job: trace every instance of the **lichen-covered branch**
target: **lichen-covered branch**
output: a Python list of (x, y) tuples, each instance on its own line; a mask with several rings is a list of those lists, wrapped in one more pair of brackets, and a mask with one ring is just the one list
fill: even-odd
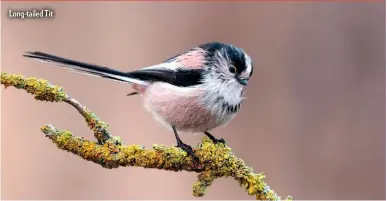
[[(1, 72), (1, 83), (6, 87), (13, 86), (19, 89), (23, 89), (34, 95), (36, 100), (56, 102), (65, 102), (73, 106), (83, 117), (97, 139), (96, 142), (84, 139), (73, 135), (70, 131), (57, 129), (51, 125), (44, 125), (41, 129), (46, 136), (60, 149), (68, 151), (85, 159), (101, 165), (106, 168), (117, 168), (121, 166), (133, 166), (147, 168), (154, 168), (172, 171), (187, 171), (199, 173), (198, 180), (193, 186), (193, 196), (203, 196), (208, 188), (215, 179), (222, 177), (233, 177), (246, 190), (249, 195), (253, 195), (259, 200), (281, 200), (281, 198), (268, 186), (264, 180), (265, 177), (263, 173), (254, 173), (252, 168), (245, 165), (244, 161), (236, 157), (229, 146), (221, 144), (215, 144), (205, 136), (202, 141), (198, 146), (193, 149), (200, 162), (195, 162), (187, 153), (179, 148), (173, 146), (169, 147), (162, 145), (154, 144), (152, 149), (147, 149), (140, 145), (122, 145), (119, 137), (112, 136), (108, 131), (108, 125), (97, 116), (77, 101), (66, 94), (62, 88), (51, 84), (45, 80), (34, 78), (27, 78), (21, 75), (10, 74)], [(292, 199), (289, 195), (286, 199), (290, 200)]]

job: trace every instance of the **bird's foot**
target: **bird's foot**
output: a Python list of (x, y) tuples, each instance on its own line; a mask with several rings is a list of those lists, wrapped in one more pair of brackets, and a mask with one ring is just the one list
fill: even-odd
[(226, 144), (225, 140), (222, 138), (218, 139), (216, 138), (208, 132), (205, 132), (205, 136), (206, 135), (211, 139), (214, 144), (223, 143), (221, 144)]
[(199, 160), (197, 156), (195, 155), (193, 150), (192, 147), (182, 142), (179, 142), (181, 143), (177, 143), (179, 144), (175, 146), (179, 148), (180, 148), (186, 152), (186, 153), (192, 157), (195, 162), (199, 162)]
[(216, 138), (212, 139), (213, 143), (216, 144), (221, 143), (222, 144), (226, 144), (225, 140), (223, 138), (217, 139)]

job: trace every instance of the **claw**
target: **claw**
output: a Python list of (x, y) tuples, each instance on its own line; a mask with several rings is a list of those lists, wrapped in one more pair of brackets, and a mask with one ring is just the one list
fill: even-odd
[(216, 139), (212, 141), (216, 144), (220, 143), (225, 144), (226, 144), (225, 140), (222, 138), (218, 139)]
[(226, 144), (225, 140), (222, 138), (218, 139), (216, 138), (208, 132), (204, 132), (204, 134), (208, 136), (212, 141), (214, 144), (223, 143), (221, 144)]
[(186, 152), (186, 153), (192, 157), (194, 161), (198, 162), (199, 160), (197, 156), (195, 155), (193, 150), (192, 147), (186, 144), (182, 143), (178, 143), (178, 145), (176, 147), (180, 148)]

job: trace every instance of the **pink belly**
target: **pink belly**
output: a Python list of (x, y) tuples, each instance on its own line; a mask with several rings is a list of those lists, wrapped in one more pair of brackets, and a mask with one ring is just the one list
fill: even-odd
[(193, 88), (181, 90), (180, 88), (163, 83), (155, 83), (148, 87), (144, 93), (145, 105), (153, 114), (156, 118), (168, 126), (174, 125), (177, 130), (189, 132), (204, 132), (215, 128), (217, 125), (215, 116), (203, 106), (200, 100), (203, 95), (203, 91)]

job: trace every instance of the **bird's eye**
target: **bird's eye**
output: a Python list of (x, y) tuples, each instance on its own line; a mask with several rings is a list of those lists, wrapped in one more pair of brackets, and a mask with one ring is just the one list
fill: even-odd
[(229, 71), (232, 73), (236, 73), (237, 70), (235, 66), (233, 65), (232, 65), (229, 67)]

